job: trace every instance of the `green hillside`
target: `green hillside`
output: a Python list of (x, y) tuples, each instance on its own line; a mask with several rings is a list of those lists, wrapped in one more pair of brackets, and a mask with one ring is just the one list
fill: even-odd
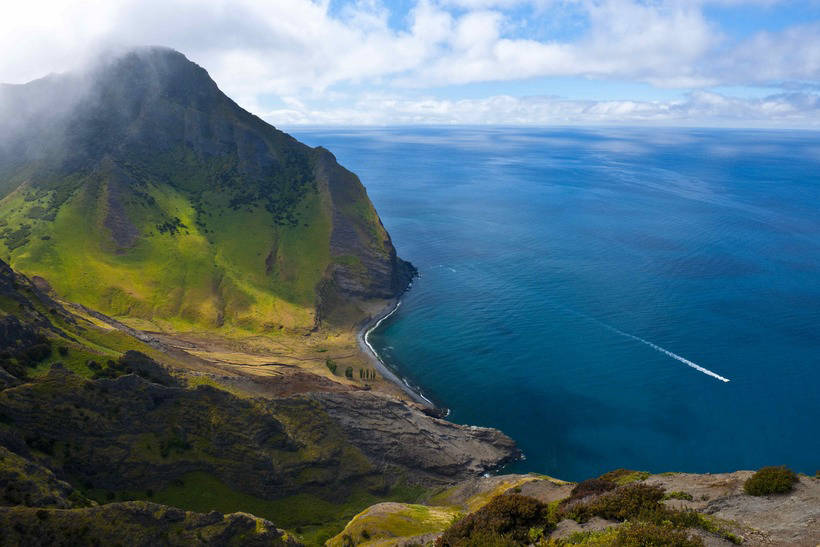
[[(14, 108), (25, 113), (24, 120), (7, 129), (0, 153), (0, 257), (22, 273), (44, 279), (60, 296), (152, 330), (218, 330), (228, 335), (314, 328), (318, 318), (357, 318), (356, 299), (392, 298), (408, 284), (413, 268), (396, 257), (394, 248), (360, 182), (323, 149), (311, 149), (245, 111), (220, 92), (205, 71), (175, 51), (151, 47), (109, 59), (82, 75), (53, 76), (21, 86), (0, 88), (0, 112)], [(52, 95), (74, 97), (60, 109), (40, 108), (36, 102)]]
[[(0, 261), (0, 524), (0, 544), (110, 544), (119, 527), (133, 527), (142, 544), (156, 544), (152, 534), (171, 534), (170, 544), (196, 544), (186, 534), (199, 528), (228, 538), (264, 535), (268, 546), (281, 534), (268, 522), (247, 515), (238, 529), (231, 515), (214, 519), (211, 511), (230, 513), (244, 511), (275, 520), (277, 525), (299, 530), (310, 542), (335, 535), (353, 515), (382, 498), (412, 501), (424, 488), (402, 484), (402, 479), (375, 467), (326, 411), (308, 398), (252, 398), (182, 371), (191, 356), (174, 356), (113, 329), (102, 327), (71, 311), (39, 290), (35, 284)], [(197, 524), (198, 515), (186, 515), (186, 526), (181, 526), (182, 512), (169, 506), (210, 514), (209, 522)], [(48, 509), (48, 522), (41, 522), (32, 508)], [(177, 511), (177, 518), (164, 519), (166, 511)], [(14, 522), (14, 536), (4, 535)], [(150, 506), (130, 500), (153, 501)], [(217, 539), (212, 544), (231, 544)]]

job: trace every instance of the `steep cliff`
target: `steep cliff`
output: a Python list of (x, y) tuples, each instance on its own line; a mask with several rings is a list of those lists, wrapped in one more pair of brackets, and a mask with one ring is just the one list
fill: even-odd
[(207, 329), (258, 334), (282, 328), (311, 329), (320, 319), (352, 323), (363, 317), (356, 300), (393, 298), (405, 289), (415, 270), (399, 258), (359, 179), (339, 165), (329, 151), (307, 147), (244, 110), (222, 93), (204, 70), (177, 52), (161, 48), (144, 48), (106, 57), (83, 73), (55, 75), (24, 85), (0, 88), (0, 256), (21, 272), (43, 278), (63, 297), (111, 315), (133, 319), (158, 330)]

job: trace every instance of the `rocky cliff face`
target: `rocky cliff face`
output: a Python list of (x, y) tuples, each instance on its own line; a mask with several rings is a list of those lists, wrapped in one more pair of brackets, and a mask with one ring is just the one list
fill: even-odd
[[(333, 204), (331, 244), (331, 254), (339, 260), (332, 268), (331, 279), (340, 293), (346, 297), (391, 299), (406, 289), (417, 271), (411, 264), (398, 258), (389, 235), (384, 228), (375, 211), (371, 209), (365, 211), (357, 210), (360, 204), (369, 202), (364, 188), (355, 175), (338, 164), (330, 152), (322, 148), (317, 148), (315, 158), (315, 169), (317, 178), (321, 185), (327, 187)], [(355, 259), (344, 260), (345, 256)], [(374, 240), (380, 244), (374, 245)]]
[[(459, 426), (431, 418), (401, 402), (365, 393), (317, 394), (307, 397), (248, 401), (205, 385), (194, 390), (156, 383), (168, 373), (148, 369), (150, 361), (142, 357), (142, 368), (114, 379), (86, 380), (57, 365), (42, 380), (0, 392), (0, 412), (6, 425), (0, 431), (0, 439), (6, 446), (42, 452), (47, 466), (71, 481), (111, 492), (150, 488), (158, 491), (189, 472), (208, 472), (238, 491), (249, 493), (264, 499), (274, 499), (305, 492), (342, 494), (361, 484), (382, 484), (398, 473), (414, 484), (431, 485), (475, 475), (498, 466), (516, 455), (514, 443), (498, 431)], [(129, 364), (138, 353), (122, 361)]]
[(409, 480), (430, 484), (450, 483), (462, 476), (478, 476), (521, 457), (514, 441), (496, 429), (465, 426), (430, 417), (419, 409), (406, 403), (365, 392), (316, 393), (309, 396), (332, 418), (339, 424), (347, 439), (360, 450), (377, 469), (388, 474), (404, 474)]

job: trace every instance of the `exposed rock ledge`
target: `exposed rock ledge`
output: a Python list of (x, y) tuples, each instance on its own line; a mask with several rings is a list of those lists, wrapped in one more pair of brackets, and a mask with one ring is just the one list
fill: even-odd
[(317, 393), (309, 395), (341, 426), (349, 442), (361, 450), (376, 467), (385, 472), (395, 469), (405, 470), (409, 480), (422, 483), (444, 483), (475, 476), (500, 467), (520, 457), (520, 453), (512, 439), (497, 429), (458, 425), (426, 415), (421, 409), (398, 400), (365, 392)]

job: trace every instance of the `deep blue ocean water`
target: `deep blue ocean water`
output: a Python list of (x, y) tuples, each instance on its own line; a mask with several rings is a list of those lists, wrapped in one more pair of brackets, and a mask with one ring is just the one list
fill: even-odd
[[(437, 403), (450, 408), (452, 421), (500, 428), (517, 441), (528, 459), (507, 470), (541, 472), (576, 481), (619, 467), (660, 471), (718, 472), (783, 464), (813, 475), (820, 463), (820, 133), (675, 129), (600, 129), (408, 128), (347, 130), (300, 128), (292, 132), (304, 142), (329, 148), (341, 163), (359, 175), (402, 257), (412, 261), (421, 272), (398, 312), (370, 337), (386, 361)], [(682, 358), (731, 380), (728, 384), (693, 368)]]

